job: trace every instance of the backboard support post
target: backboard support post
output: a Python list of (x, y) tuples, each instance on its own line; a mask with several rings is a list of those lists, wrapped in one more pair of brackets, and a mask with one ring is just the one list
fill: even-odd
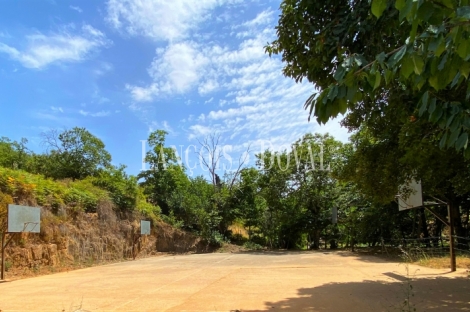
[(1, 273), (0, 280), (4, 280), (5, 272), (5, 240), (6, 232), (4, 232), (2, 233), (1, 248), (1, 254), (2, 252), (1, 261)]
[(450, 241), (449, 239), (450, 245), (450, 255), (451, 261), (450, 265), (451, 269), (451, 273), (456, 271), (456, 257), (454, 243), (454, 226), (452, 209), (450, 205), (451, 204), (447, 204), (450, 232)]
[[(13, 238), (16, 233), (10, 233), (4, 232), (3, 234), (2, 232), (1, 251), (2, 254), (1, 259), (2, 259), (1, 266), (1, 273), (0, 280), (5, 280), (5, 269), (6, 271), (5, 260), (6, 248), (9, 244)], [(5, 244), (5, 240), (6, 234), (10, 234), (11, 236)]]

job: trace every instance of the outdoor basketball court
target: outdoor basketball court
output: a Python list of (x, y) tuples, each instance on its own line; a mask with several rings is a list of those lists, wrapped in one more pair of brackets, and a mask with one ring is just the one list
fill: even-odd
[(437, 270), (414, 266), (409, 267), (410, 276), (414, 276), (412, 283), (414, 296), (408, 290), (406, 265), (386, 262), (376, 257), (358, 257), (345, 252), (259, 252), (255, 253), (220, 253), (170, 256), (162, 256), (15, 281), (0, 283), (0, 308), (2, 312), (13, 311), (232, 311), (401, 311), (400, 306), (409, 295), (418, 311), (470, 311), (470, 280), (462, 270), (455, 273), (445, 273), (449, 270)]

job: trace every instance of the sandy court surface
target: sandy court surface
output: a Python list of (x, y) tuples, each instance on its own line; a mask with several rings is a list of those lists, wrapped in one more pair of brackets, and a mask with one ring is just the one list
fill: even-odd
[(418, 311), (470, 311), (470, 280), (462, 270), (456, 273), (410, 265), (408, 269), (413, 289), (408, 292), (407, 267), (403, 264), (389, 263), (372, 256), (358, 256), (345, 252), (258, 252), (254, 253), (223, 253), (165, 256), (149, 258), (9, 282), (0, 283), (0, 311), (225, 311), (401, 311), (400, 307), (408, 295), (414, 294), (410, 301)]

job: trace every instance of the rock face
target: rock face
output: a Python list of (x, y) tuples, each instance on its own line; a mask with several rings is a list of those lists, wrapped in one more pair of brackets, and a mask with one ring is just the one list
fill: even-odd
[(211, 249), (201, 238), (186, 232), (176, 229), (160, 221), (153, 227), (151, 236), (139, 236), (139, 218), (134, 218), (133, 223), (129, 219), (119, 220), (113, 211), (98, 211), (98, 213), (80, 213), (72, 219), (60, 221), (48, 211), (41, 211), (41, 232), (37, 234), (29, 234), (25, 233), (15, 236), (6, 251), (6, 257), (7, 267), (35, 269), (46, 266), (50, 267), (67, 266), (74, 264), (86, 264), (123, 259), (130, 259), (134, 257), (143, 257), (155, 254), (157, 252), (194, 253), (209, 252)]
[(210, 252), (211, 249), (209, 245), (198, 237), (189, 233), (176, 229), (164, 223), (157, 223), (155, 232), (156, 240), (156, 250), (160, 252), (191, 253), (199, 253)]

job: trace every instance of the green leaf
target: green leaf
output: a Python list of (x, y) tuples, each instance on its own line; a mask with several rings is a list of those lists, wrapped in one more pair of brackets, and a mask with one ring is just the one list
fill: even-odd
[(419, 7), (418, 12), (417, 14), (418, 18), (425, 22), (427, 22), (434, 12), (434, 5), (430, 2), (426, 1)]
[(375, 74), (369, 73), (367, 77), (367, 80), (370, 86), (373, 87), (375, 83)]
[(387, 86), (389, 83), (392, 79), (393, 72), (391, 70), (385, 69), (384, 72), (385, 79)]
[(405, 5), (406, 1), (404, 0), (397, 0), (395, 3), (395, 8), (400, 11), (401, 10), (405, 7)]
[(451, 114), (448, 118), (446, 122), (446, 128), (449, 128), (450, 125), (454, 119), (455, 115), (456, 114)]
[(376, 60), (381, 64), (383, 64), (386, 58), (386, 54), (383, 52), (382, 52), (376, 56)]
[(438, 70), (441, 71), (443, 70), (445, 65), (447, 61), (448, 55), (450, 54), (446, 53), (441, 60), (438, 67)]
[(461, 40), (460, 43), (457, 48), (457, 54), (465, 61), (467, 61), (469, 57), (470, 40)]
[(420, 75), (423, 71), (424, 66), (424, 62), (422, 58), (418, 56), (414, 55), (413, 55), (412, 59), (414, 67), (414, 71), (416, 75)]
[(461, 75), (465, 77), (467, 79), (468, 79), (470, 71), (470, 63), (468, 62), (464, 62), (460, 67), (460, 71)]
[(400, 70), (401, 75), (405, 78), (408, 78), (413, 71), (414, 70), (414, 66), (413, 61), (411, 58), (408, 57), (404, 59), (401, 66), (401, 72)]
[(458, 71), (454, 78), (451, 84), (451, 88), (455, 87), (457, 84), (461, 76), (461, 73), (459, 72)]
[(378, 88), (380, 86), (381, 80), (381, 74), (378, 70), (378, 72), (376, 72), (375, 82), (373, 88), (374, 90)]
[(440, 41), (438, 46), (435, 52), (435, 54), (438, 58), (446, 49), (446, 47), (445, 40), (442, 38)]
[(402, 59), (405, 54), (407, 49), (406, 46), (407, 45), (403, 45), (397, 52), (395, 52), (389, 60), (388, 63), (389, 67), (393, 67)]
[(462, 148), (467, 146), (468, 138), (468, 133), (464, 132), (465, 133), (462, 133), (456, 142), (456, 144), (455, 145), (457, 150), (463, 149)]
[(429, 93), (426, 91), (423, 95), (420, 102), (421, 102), (421, 105), (419, 111), (419, 116), (421, 117), (423, 115), (427, 108), (429, 96)]
[(467, 160), (468, 159), (470, 158), (470, 149), (465, 147), (464, 156)]
[(372, 13), (378, 18), (382, 15), (384, 11), (387, 7), (387, 0), (372, 0), (372, 4), (371, 9)]
[(428, 80), (429, 84), (437, 91), (439, 91), (440, 90), (439, 85), (439, 78), (440, 76), (436, 74), (436, 75), (431, 76)]
[(458, 129), (459, 130), (452, 131), (450, 136), (449, 137), (447, 141), (447, 147), (449, 147), (453, 146), (456, 142), (457, 138), (458, 138), (461, 131)]
[(453, 0), (440, 0), (441, 3), (445, 6), (450, 9), (454, 9), (454, 7)]
[(347, 102), (345, 98), (340, 98), (338, 102), (339, 106), (339, 113), (344, 114), (347, 110)]
[[(399, 15), (399, 19), (400, 21), (404, 19), (410, 12), (412, 8), (414, 0), (403, 0), (404, 4), (400, 3), (401, 4), (396, 3), (396, 8), (400, 11)], [(400, 9), (398, 8), (399, 6), (400, 8)], [(402, 2), (401, 0), (400, 2)]]
[(467, 19), (470, 19), (470, 6), (460, 6), (462, 7), (458, 7), (456, 11), (456, 16), (459, 17)]
[(327, 96), (327, 100), (334, 100), (336, 97), (338, 93), (338, 88), (335, 84), (334, 86), (330, 86), (329, 91)]
[[(436, 106), (433, 113), (430, 116), (429, 121), (436, 123), (438, 122), (443, 114), (443, 111), (441, 106), (439, 105), (440, 106)], [(431, 104), (432, 106), (432, 101)]]
[(441, 138), (439, 145), (440, 149), (444, 149), (445, 145), (446, 145), (447, 137), (447, 130), (444, 135)]
[(354, 97), (357, 92), (358, 89), (357, 86), (352, 86), (347, 89), (347, 100), (351, 102), (353, 101)]
[(367, 64), (367, 60), (360, 54), (356, 54), (355, 56), (354, 54), (354, 62), (359, 66), (361, 66)]
[(437, 101), (435, 97), (434, 96), (431, 100), (431, 102), (429, 106), (428, 112), (429, 114), (433, 114), (434, 110), (435, 112), (436, 105), (436, 101)]
[(409, 42), (413, 42), (415, 39), (419, 23), (419, 19), (414, 18), (412, 23), (412, 27), (409, 38)]
[(346, 69), (341, 65), (339, 65), (334, 75), (335, 80), (339, 82), (342, 80), (346, 72)]

